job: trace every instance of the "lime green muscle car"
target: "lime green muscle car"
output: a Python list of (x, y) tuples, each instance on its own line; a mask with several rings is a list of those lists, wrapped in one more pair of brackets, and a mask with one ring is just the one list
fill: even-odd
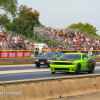
[(54, 72), (76, 72), (74, 73), (78, 74), (82, 71), (87, 71), (89, 73), (93, 73), (94, 71), (94, 70), (96, 63), (95, 59), (92, 58), (85, 53), (65, 53), (58, 59), (50, 61), (50, 65), (51, 73), (54, 74), (56, 73)]

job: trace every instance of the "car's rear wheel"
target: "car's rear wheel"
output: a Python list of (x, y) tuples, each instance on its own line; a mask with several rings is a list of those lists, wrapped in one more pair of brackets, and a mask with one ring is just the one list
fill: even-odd
[(50, 73), (55, 74), (55, 72), (52, 72)]
[(76, 74), (80, 74), (81, 70), (81, 65), (79, 64), (77, 65)]
[(90, 70), (89, 69), (88, 73), (93, 73), (94, 71), (94, 64), (92, 64)]
[(40, 64), (36, 64), (36, 67), (40, 67)]

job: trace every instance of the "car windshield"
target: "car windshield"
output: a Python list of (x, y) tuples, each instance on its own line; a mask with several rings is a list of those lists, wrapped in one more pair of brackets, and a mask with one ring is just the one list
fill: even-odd
[(65, 54), (61, 56), (60, 59), (73, 59), (77, 60), (81, 59), (81, 55), (79, 54)]
[(47, 52), (45, 53), (44, 53), (40, 56), (43, 57), (57, 57), (57, 54), (52, 52)]

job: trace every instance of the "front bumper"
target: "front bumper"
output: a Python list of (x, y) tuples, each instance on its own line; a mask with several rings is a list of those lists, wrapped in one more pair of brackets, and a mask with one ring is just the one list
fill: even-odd
[(35, 64), (44, 65), (49, 65), (50, 62), (43, 62), (35, 61)]
[(75, 72), (76, 70), (76, 66), (74, 65), (51, 65), (50, 63), (51, 72), (57, 72), (55, 71), (64, 72)]

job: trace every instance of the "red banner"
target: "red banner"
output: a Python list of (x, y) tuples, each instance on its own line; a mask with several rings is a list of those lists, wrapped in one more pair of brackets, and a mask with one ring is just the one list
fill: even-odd
[(12, 51), (8, 52), (4, 51), (2, 52), (1, 50), (0, 54), (0, 58), (10, 58), (23, 57), (31, 57), (31, 52), (29, 51), (23, 51), (11, 52)]

